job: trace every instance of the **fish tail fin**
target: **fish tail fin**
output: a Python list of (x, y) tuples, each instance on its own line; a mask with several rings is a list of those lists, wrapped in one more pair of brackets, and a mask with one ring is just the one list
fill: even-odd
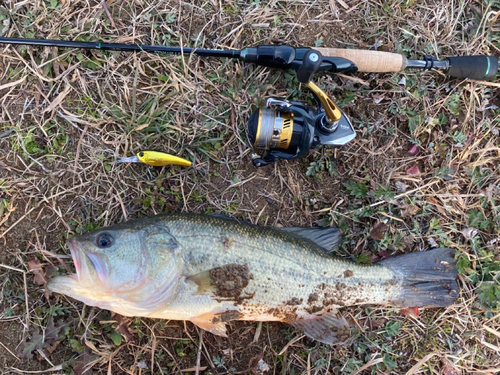
[(453, 257), (454, 251), (448, 248), (441, 248), (428, 251), (412, 253), (383, 260), (380, 264), (390, 268), (398, 273), (402, 275), (403, 281), (401, 292), (392, 302), (393, 305), (404, 307), (445, 307), (451, 305), (458, 298), (459, 288), (456, 280), (457, 276), (457, 271)]

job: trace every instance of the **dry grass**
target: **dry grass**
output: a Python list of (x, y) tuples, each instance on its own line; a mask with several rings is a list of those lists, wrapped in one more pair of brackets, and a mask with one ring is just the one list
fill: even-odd
[[(323, 76), (318, 80), (351, 117), (359, 134), (355, 141), (340, 150), (315, 150), (306, 159), (257, 170), (252, 167), (242, 128), (253, 110), (267, 95), (306, 98), (288, 73), (247, 66), (228, 60), (170, 57), (155, 55), (75, 51), (58, 49), (0, 47), (0, 330), (0, 365), (6, 373), (82, 372), (88, 366), (93, 373), (166, 374), (206, 367), (206, 374), (245, 371), (252, 359), (261, 354), (273, 373), (484, 373), (500, 372), (500, 236), (500, 187), (499, 94), (496, 85), (447, 79), (438, 73), (372, 74), (358, 75), (369, 87), (343, 77)], [(347, 307), (344, 312), (355, 324), (353, 345), (334, 349), (309, 341), (289, 327), (278, 324), (239, 323), (231, 325), (229, 340), (200, 333), (191, 324), (135, 319), (131, 324), (134, 340), (118, 344), (121, 318), (58, 296), (46, 296), (34, 258), (40, 262), (41, 272), (63, 272), (68, 257), (64, 242), (66, 237), (134, 217), (168, 211), (217, 211), (260, 224), (294, 226), (327, 223), (340, 227), (344, 233), (343, 255), (361, 259), (376, 259), (383, 254), (420, 250), (437, 245), (455, 247), (460, 267), (461, 298), (449, 309), (426, 311), (417, 317), (405, 317), (393, 309)], [(500, 54), (499, 1), (256, 1), (249, 4), (218, 1), (107, 1), (108, 12), (100, 1), (80, 0), (27, 1), (7, 0), (0, 5), (0, 33), (9, 36), (134, 42), (234, 49), (261, 43), (285, 42), (294, 45), (368, 48), (380, 40), (385, 48), (416, 58), (426, 53), (438, 56), (480, 53)], [(110, 165), (114, 158), (145, 149), (164, 151), (194, 160), (198, 169), (165, 168), (153, 169), (140, 165)], [(22, 358), (23, 340), (31, 338), (39, 331), (50, 337), (50, 322), (67, 325), (30, 359)], [(380, 241), (369, 238), (370, 229), (381, 220), (389, 226)], [(407, 154), (413, 143), (421, 149), (416, 157)], [(408, 168), (417, 165), (421, 174), (407, 174)], [(403, 75), (407, 86), (397, 85)]]

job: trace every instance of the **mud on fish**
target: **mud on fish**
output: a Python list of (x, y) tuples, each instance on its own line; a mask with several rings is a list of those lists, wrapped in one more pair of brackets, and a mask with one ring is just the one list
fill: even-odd
[(360, 265), (329, 255), (339, 246), (340, 236), (336, 228), (276, 228), (260, 227), (230, 219), (208, 215), (172, 214), (134, 220), (69, 239), (68, 244), (76, 269), (76, 274), (53, 278), (48, 285), (49, 290), (72, 297), (89, 305), (113, 311), (122, 315), (190, 321), (215, 335), (226, 336), (226, 323), (235, 320), (264, 321), (278, 321), (288, 323), (301, 330), (310, 338), (329, 344), (344, 342), (350, 335), (349, 323), (337, 313), (340, 307), (356, 305), (387, 305), (401, 307), (444, 307), (453, 303), (459, 295), (452, 249), (443, 248), (389, 258), (371, 265)]

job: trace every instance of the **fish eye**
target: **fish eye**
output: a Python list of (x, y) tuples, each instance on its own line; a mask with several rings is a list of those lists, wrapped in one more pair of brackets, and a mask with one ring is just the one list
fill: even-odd
[(110, 247), (113, 243), (113, 238), (110, 234), (106, 233), (101, 233), (103, 234), (98, 235), (96, 241), (96, 245), (100, 248), (106, 248)]

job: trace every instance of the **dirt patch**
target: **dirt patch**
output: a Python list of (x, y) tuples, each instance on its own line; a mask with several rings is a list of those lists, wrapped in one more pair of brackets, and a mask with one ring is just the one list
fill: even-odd
[(23, 337), (23, 326), (18, 322), (12, 321), (10, 322), (0, 322), (0, 329), (2, 338), (1, 341), (3, 345), (0, 345), (0, 367), (3, 368), (14, 366), (22, 361), (17, 355), (17, 348)]
[(212, 282), (216, 289), (215, 296), (237, 301), (239, 301), (252, 297), (243, 294), (243, 290), (247, 287), (248, 283), (253, 279), (253, 275), (249, 271), (248, 265), (229, 264), (221, 267), (210, 270), (210, 274), (212, 278)]
[(352, 270), (345, 270), (343, 276), (344, 274), (344, 278), (348, 278), (353, 276), (354, 274)]

